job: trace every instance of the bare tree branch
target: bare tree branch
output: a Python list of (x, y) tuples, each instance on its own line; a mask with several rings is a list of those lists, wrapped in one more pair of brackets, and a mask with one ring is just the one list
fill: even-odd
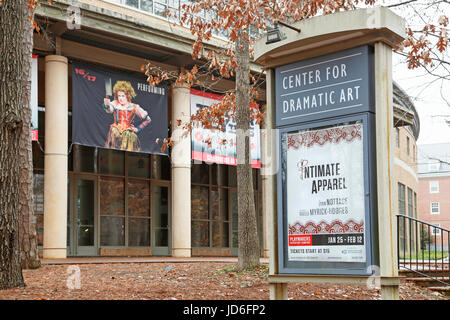
[(400, 3), (389, 5), (387, 7), (391, 8), (400, 6), (408, 4), (414, 2), (418, 1), (416, 0), (410, 0), (408, 1), (407, 1)]

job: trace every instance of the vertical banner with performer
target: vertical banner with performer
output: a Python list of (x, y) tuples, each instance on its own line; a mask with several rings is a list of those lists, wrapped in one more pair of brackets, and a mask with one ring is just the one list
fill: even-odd
[(152, 87), (146, 82), (145, 77), (134, 76), (126, 73), (107, 70), (78, 63), (73, 63), (72, 73), (73, 93), (73, 130), (72, 137), (73, 143), (90, 146), (137, 152), (160, 154), (167, 154), (167, 150), (161, 151), (162, 141), (168, 137), (167, 92), (166, 87)]
[[(237, 165), (236, 142), (236, 123), (233, 118), (229, 117), (225, 119), (225, 131), (205, 129), (200, 127), (193, 126), (191, 135), (192, 143), (192, 159), (212, 163), (232, 165)], [(195, 114), (199, 109), (206, 108), (221, 100), (223, 96), (191, 89), (191, 115)], [(252, 167), (257, 168), (261, 168), (260, 147), (260, 127), (252, 120), (250, 126), (250, 147)]]
[(293, 261), (340, 262), (366, 262), (365, 237), (365, 203), (363, 147), (363, 124), (358, 121), (353, 124), (332, 126), (322, 129), (309, 129), (287, 134), (286, 164), (288, 243), (288, 260)]

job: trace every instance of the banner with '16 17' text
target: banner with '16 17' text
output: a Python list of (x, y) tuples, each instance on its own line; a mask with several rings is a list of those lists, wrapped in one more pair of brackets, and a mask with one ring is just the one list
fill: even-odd
[(73, 102), (72, 139), (75, 144), (136, 152), (159, 154), (167, 154), (167, 150), (161, 151), (162, 142), (168, 135), (167, 102), (167, 89), (163, 87), (153, 87), (148, 84), (144, 75), (139, 75), (96, 67), (79, 63), (73, 63), (72, 75), (73, 87)]

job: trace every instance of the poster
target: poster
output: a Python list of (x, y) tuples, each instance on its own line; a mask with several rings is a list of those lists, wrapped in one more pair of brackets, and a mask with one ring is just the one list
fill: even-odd
[(73, 63), (72, 71), (73, 99), (72, 114), (73, 128), (72, 137), (73, 143), (89, 146), (137, 152), (160, 154), (167, 154), (167, 150), (161, 151), (162, 141), (168, 137), (167, 92), (166, 87), (152, 87), (146, 81), (146, 77), (132, 74), (99, 68), (78, 63)]
[[(224, 121), (226, 122), (225, 131), (217, 130), (204, 129), (200, 127), (193, 127), (191, 135), (192, 149), (192, 159), (210, 163), (224, 164), (229, 165), (237, 165), (236, 144), (236, 124), (234, 118), (228, 118)], [(219, 101), (222, 97), (218, 95), (191, 89), (191, 115), (195, 114), (200, 108), (206, 108)], [(250, 147), (252, 167), (257, 168), (261, 168), (260, 151), (260, 127), (252, 121), (250, 125)]]
[(309, 129), (287, 134), (286, 161), (287, 209), (288, 261), (341, 262), (366, 262), (365, 235), (366, 224), (365, 219), (364, 163), (363, 150), (363, 123), (359, 121), (351, 124), (333, 126), (321, 129)]

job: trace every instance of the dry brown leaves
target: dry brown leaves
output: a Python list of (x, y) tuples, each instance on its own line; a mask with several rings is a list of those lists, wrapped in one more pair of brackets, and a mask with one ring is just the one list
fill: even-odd
[[(0, 290), (0, 299), (9, 300), (190, 300), (269, 300), (269, 286), (267, 280), (267, 265), (253, 271), (243, 272), (233, 272), (234, 263), (191, 262), (193, 263), (123, 263), (64, 265), (46, 265), (36, 270), (24, 270), (23, 272), (27, 287), (4, 290)], [(380, 289), (369, 289), (365, 286), (349, 285), (309, 284), (288, 284), (288, 299), (295, 300), (374, 300), (380, 299)], [(402, 283), (400, 290), (400, 299), (405, 300), (446, 300), (446, 298), (429, 290), (407, 283)], [(80, 289), (75, 289), (73, 279), (75, 272), (79, 267), (80, 281)]]

